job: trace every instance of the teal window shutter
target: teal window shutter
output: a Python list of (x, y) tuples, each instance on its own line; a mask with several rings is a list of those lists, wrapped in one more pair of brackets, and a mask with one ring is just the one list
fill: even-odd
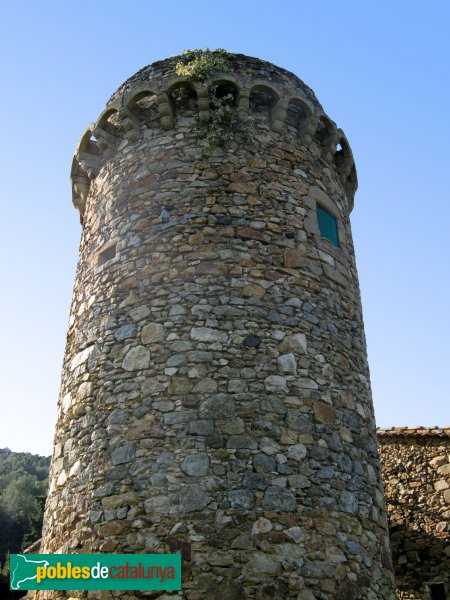
[(317, 204), (317, 214), (318, 224), (321, 235), (330, 241), (334, 246), (339, 247), (339, 240), (338, 235), (337, 220), (335, 216), (327, 210), (321, 206)]

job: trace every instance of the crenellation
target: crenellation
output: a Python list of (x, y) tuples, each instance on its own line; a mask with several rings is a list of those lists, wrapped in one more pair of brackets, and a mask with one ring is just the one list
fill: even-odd
[[(197, 110), (206, 118), (210, 110), (208, 94), (218, 86), (226, 86), (236, 99), (238, 112), (243, 123), (250, 116), (255, 116), (260, 129), (264, 126), (261, 120), (261, 102), (256, 101), (258, 93), (260, 100), (264, 95), (267, 102), (268, 127), (277, 133), (286, 133), (290, 140), (314, 151), (314, 146), (318, 146), (319, 152), (325, 161), (335, 165), (342, 180), (344, 191), (348, 198), (350, 208), (353, 203), (353, 198), (357, 185), (356, 172), (350, 148), (343, 133), (323, 112), (316, 100), (311, 104), (311, 95), (307, 93), (306, 87), (297, 80), (289, 80), (281, 85), (279, 81), (261, 79), (260, 75), (255, 79), (247, 73), (243, 74), (233, 74), (227, 73), (217, 74), (207, 82), (198, 82), (194, 86), (187, 76), (169, 77), (166, 68), (166, 78), (156, 79), (156, 73), (152, 72), (152, 84), (145, 82), (126, 90), (123, 96), (116, 96), (100, 116), (92, 130), (97, 142), (91, 143), (88, 151), (101, 156), (106, 159), (112, 158), (116, 151), (118, 139), (124, 132), (130, 143), (138, 141), (144, 123), (143, 114), (136, 111), (136, 104), (147, 95), (156, 95), (159, 115), (159, 125), (161, 129), (170, 132), (174, 129), (184, 129), (182, 116), (183, 110), (178, 109), (174, 93), (180, 89), (190, 89), (194, 103), (188, 107), (190, 111)], [(81, 165), (85, 171), (86, 158), (84, 155)], [(74, 198), (81, 194), (75, 190)], [(342, 149), (337, 150), (338, 143)], [(185, 132), (190, 135), (189, 129)]]

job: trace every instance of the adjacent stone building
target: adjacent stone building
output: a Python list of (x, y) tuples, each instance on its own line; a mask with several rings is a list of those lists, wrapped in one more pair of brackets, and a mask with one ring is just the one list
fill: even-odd
[(398, 598), (412, 600), (444, 600), (450, 598), (450, 428), (442, 429), (437, 428), (427, 429), (394, 428), (385, 430), (378, 430), (379, 451), (388, 512), (391, 546), (398, 591)]
[[(352, 153), (345, 135), (325, 113), (312, 91), (293, 74), (259, 59), (219, 52), (195, 52), (149, 65), (124, 83), (81, 139), (71, 168), (75, 202), (83, 228), (64, 364), (49, 491), (43, 533), (42, 552), (181, 552), (183, 557), (183, 597), (192, 600), (214, 599), (393, 600), (394, 588), (385, 509), (380, 476), (358, 281), (349, 219), (357, 183)], [(62, 593), (37, 593), (38, 598), (58, 598)]]

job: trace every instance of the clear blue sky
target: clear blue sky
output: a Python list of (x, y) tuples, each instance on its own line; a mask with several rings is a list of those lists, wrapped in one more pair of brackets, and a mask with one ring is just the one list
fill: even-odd
[(450, 268), (450, 182), (450, 3), (446, 1), (314, 2), (301, 0), (202, 2), (173, 0), (169, 2), (98, 0), (41, 2), (3, 2), (0, 27), (1, 121), (1, 283), (0, 306), (1, 328), (0, 361), (1, 376), (0, 447), (45, 454), (51, 453), (60, 374), (80, 233), (79, 217), (71, 205), (69, 171), (74, 148), (87, 125), (96, 119), (113, 91), (130, 75), (153, 61), (180, 53), (184, 48), (220, 47), (269, 60), (298, 74), (315, 92), (326, 111), (344, 130), (351, 143), (360, 179), (352, 221), (361, 285), (376, 415), (379, 426), (449, 425)]

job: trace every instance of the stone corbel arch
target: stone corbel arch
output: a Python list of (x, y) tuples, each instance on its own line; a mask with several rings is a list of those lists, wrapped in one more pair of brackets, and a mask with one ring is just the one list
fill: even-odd
[(79, 212), (81, 222), (82, 222), (91, 182), (97, 175), (101, 166), (100, 153), (100, 149), (97, 142), (93, 137), (93, 132), (96, 126), (92, 123), (86, 130), (80, 140), (76, 148), (72, 162), (70, 177), (72, 184), (72, 202)]
[(235, 77), (229, 73), (223, 72), (214, 73), (214, 77), (208, 80), (207, 84), (209, 89), (216, 85), (225, 84), (231, 84), (239, 91), (241, 86), (240, 81)]
[(337, 142), (340, 147), (339, 151), (337, 148), (334, 156), (334, 160), (340, 179), (344, 183), (350, 175), (354, 162), (350, 146), (342, 130), (339, 128)]
[(160, 93), (158, 89), (152, 86), (146, 82), (132, 89), (124, 98), (123, 102), (123, 106), (125, 106), (131, 110), (133, 110), (137, 102), (141, 99), (146, 96), (156, 96)]
[(317, 124), (318, 118), (313, 113), (312, 109), (305, 100), (297, 96), (292, 96), (287, 101), (285, 121), (286, 122), (288, 110), (291, 104), (303, 112), (304, 116), (298, 123), (297, 130), (298, 135), (302, 144), (308, 147), (312, 140), (312, 138), (317, 128)]
[(348, 202), (349, 212), (353, 209), (354, 203), (354, 196), (356, 192), (358, 186), (358, 182), (356, 168), (354, 164), (344, 184), (344, 188), (347, 198)]
[(337, 129), (338, 136), (337, 143), (341, 148), (334, 153), (334, 163), (348, 200), (350, 212), (353, 207), (354, 197), (357, 187), (357, 177), (355, 163), (351, 149), (347, 139), (342, 129)]
[(335, 154), (339, 136), (337, 131), (336, 124), (325, 115), (321, 114), (318, 119), (317, 130), (316, 128), (315, 137), (320, 144), (322, 149), (322, 158), (328, 162), (332, 162)]
[(192, 85), (193, 83), (191, 79), (187, 76), (183, 76), (173, 76), (164, 81), (164, 87), (160, 90), (168, 95), (169, 97), (175, 89), (181, 84), (179, 83)]
[[(102, 112), (94, 127), (93, 134), (97, 140), (99, 148), (106, 158), (111, 157), (114, 153), (116, 147), (117, 139), (116, 135), (110, 131), (106, 131), (105, 127), (110, 117), (115, 114), (118, 114), (118, 109), (110, 107)], [(111, 126), (113, 130), (118, 129), (114, 126)]]
[(75, 157), (79, 165), (91, 180), (96, 177), (100, 169), (100, 150), (97, 141), (93, 137), (93, 131), (94, 127), (92, 124), (84, 133), (75, 151)]
[(275, 96), (278, 101), (282, 96), (280, 89), (269, 81), (262, 79), (258, 79), (251, 82), (250, 91), (252, 91), (255, 89), (260, 89), (264, 88), (271, 92)]
[(70, 178), (72, 183), (72, 200), (73, 204), (80, 214), (80, 220), (82, 224), (86, 205), (86, 202), (90, 187), (90, 180), (87, 174), (79, 164), (76, 156), (73, 156)]
[(172, 111), (173, 127), (176, 127), (176, 118), (182, 114), (187, 107), (179, 104), (180, 97), (178, 100), (175, 94), (178, 90), (186, 90), (190, 96), (188, 97), (189, 103), (193, 98), (195, 101), (195, 106), (194, 110), (198, 111), (198, 96), (196, 87), (190, 79), (186, 77), (179, 77), (171, 82), (169, 86), (166, 89), (167, 100)]
[(233, 106), (239, 107), (240, 87), (239, 83), (237, 79), (227, 74), (217, 75), (212, 79), (208, 81), (208, 91), (211, 95), (211, 91), (216, 88), (220, 88), (222, 86), (228, 87), (233, 90)]
[(250, 106), (250, 111), (252, 108), (252, 94), (256, 94), (259, 92), (266, 93), (273, 100), (269, 108), (269, 115), (271, 127), (274, 131), (281, 132), (283, 127), (285, 112), (285, 103), (278, 88), (266, 81), (261, 80), (257, 80), (252, 83), (250, 90), (249, 100)]
[(166, 89), (165, 91), (168, 97), (171, 97), (174, 91), (181, 88), (185, 88), (189, 89), (197, 94), (197, 90), (195, 84), (189, 78), (185, 77), (178, 77), (177, 79), (172, 81)]
[(148, 97), (154, 97), (157, 104), (157, 97), (159, 92), (157, 91), (147, 84), (144, 84), (135, 89), (124, 98), (123, 107), (119, 112), (119, 116), (124, 129), (129, 141), (135, 141), (140, 138), (142, 121), (142, 116), (137, 105), (138, 102)]

